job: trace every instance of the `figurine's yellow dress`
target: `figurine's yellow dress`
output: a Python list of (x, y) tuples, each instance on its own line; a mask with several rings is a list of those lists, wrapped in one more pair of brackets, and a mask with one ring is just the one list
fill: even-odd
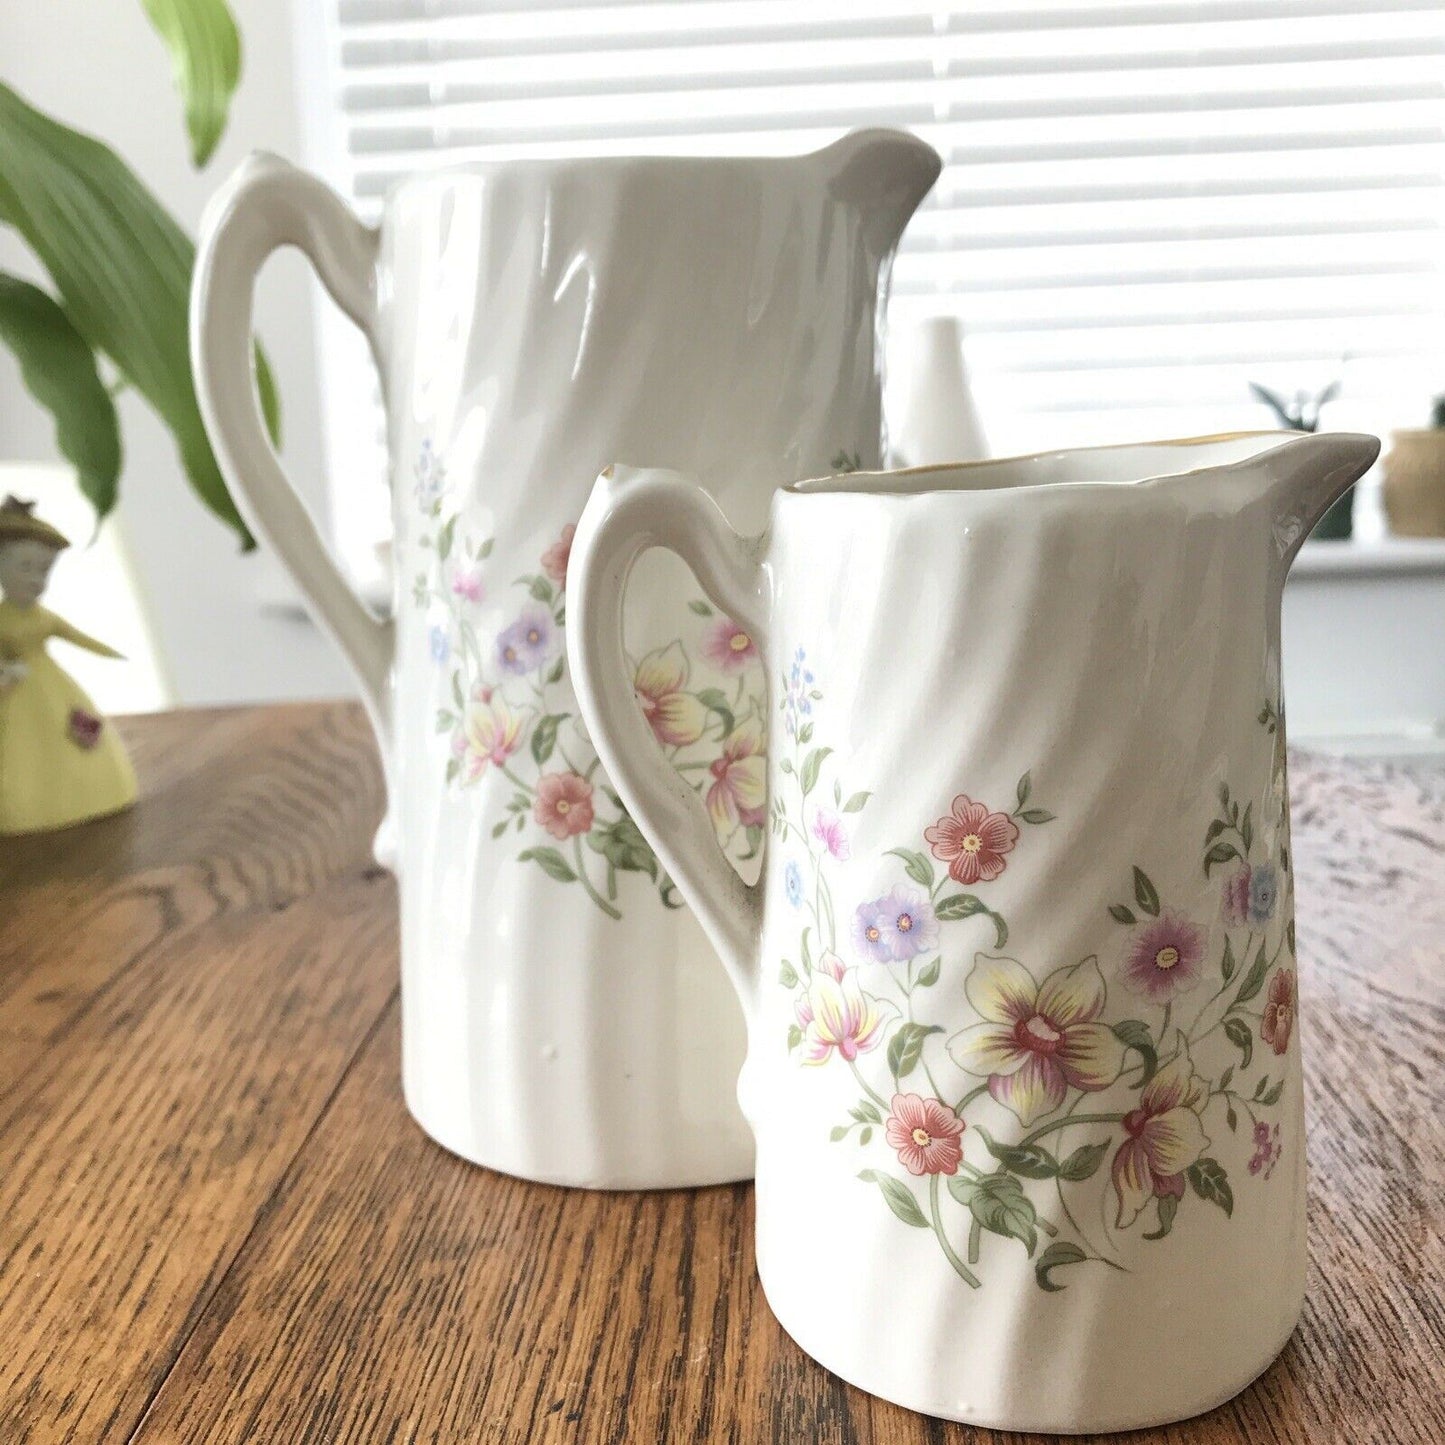
[(23, 608), (0, 599), (0, 835), (49, 830), (116, 812), (130, 805), (137, 796), (136, 778), (122, 743), (83, 690), (46, 652), (46, 640), (55, 637), (104, 656), (118, 656), (114, 650), (70, 625), (38, 604)]

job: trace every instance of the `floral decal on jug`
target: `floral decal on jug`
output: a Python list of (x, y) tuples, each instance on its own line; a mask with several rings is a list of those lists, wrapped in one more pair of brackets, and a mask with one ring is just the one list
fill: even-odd
[[(888, 851), (877, 893), (838, 915), (836, 865), (852, 857), (851, 818), (868, 807), (871, 792), (845, 792), (831, 747), (813, 743), (822, 693), (801, 647), (781, 680), (783, 725), (793, 749), (779, 760), (771, 827), (783, 851), (784, 894), (801, 921), (797, 956), (780, 962), (779, 982), (793, 997), (786, 1047), (801, 1067), (850, 1071), (860, 1097), (830, 1134), (834, 1143), (864, 1150), (860, 1174), (904, 1225), (932, 1232), (946, 1261), (969, 1286), (982, 1287), (985, 1235), (1026, 1250), (1043, 1291), (1065, 1288), (1059, 1270), (1091, 1262), (1122, 1271), (1117, 1242), (1135, 1230), (1145, 1242), (1163, 1239), (1190, 1208), (1211, 1208), (1232, 1219), (1236, 1205), (1231, 1169), (1267, 1181), (1286, 1144), (1271, 1117), (1285, 1086), (1268, 1068), (1290, 1048), (1296, 1004), (1283, 758), (1273, 706), (1263, 709), (1258, 722), (1276, 737), (1267, 829), (1221, 784), (1216, 815), (1204, 831), (1199, 867), (1218, 898), (1217, 918), (1197, 918), (1168, 904), (1143, 866), (1133, 867), (1126, 901), (1101, 903), (1120, 931), (1104, 954), (1040, 968), (990, 899), (990, 884), (1030, 863), (1031, 837), (1056, 819), (1034, 801), (1031, 773), (1017, 779), (1012, 808), (995, 806), (986, 790), (959, 792), (909, 842)], [(931, 1019), (928, 999), (947, 968), (958, 970), (976, 1022), (952, 1031)], [(1008, 1138), (976, 1118), (988, 1101), (1014, 1118)], [(1278, 842), (1272, 857), (1259, 832)]]
[[(619, 874), (645, 875), (667, 908), (682, 907), (677, 891), (601, 770), (565, 676), (565, 585), (575, 524), (568, 524), (539, 550), (536, 569), (500, 581), (493, 575), (495, 538), (470, 534), (459, 509), (451, 507), (444, 459), (425, 440), (414, 463), (413, 493), (423, 524), (414, 542), (425, 562), (412, 579), (413, 602), (427, 621), (428, 655), (449, 678), (450, 702), (436, 713), (436, 731), (449, 739), (445, 781), (459, 791), (500, 781), (494, 840), (512, 831), (525, 844), (515, 856), (560, 883), (579, 885), (606, 916), (620, 919)], [(722, 845), (741, 862), (757, 856), (764, 834), (766, 775), (758, 649), (744, 629), (697, 598), (687, 605), (699, 624), (695, 638), (675, 640), (634, 660), (634, 692), (660, 746), (705, 802)]]

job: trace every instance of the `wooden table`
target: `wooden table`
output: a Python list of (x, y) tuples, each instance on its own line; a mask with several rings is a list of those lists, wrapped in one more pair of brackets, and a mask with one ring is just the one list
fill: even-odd
[[(772, 1321), (754, 1278), (750, 1189), (606, 1196), (527, 1185), (468, 1166), (434, 1146), (408, 1119), (399, 1090), (395, 887), (367, 856), (382, 797), (373, 748), (358, 709), (320, 705), (171, 715), (125, 723), (145, 785), (141, 810), (58, 838), (0, 842), (0, 1445), (56, 1441), (296, 1445), (306, 1442), (958, 1442), (1008, 1439), (915, 1416), (849, 1388), (804, 1357)], [(1295, 759), (1296, 843), (1310, 1110), (1312, 1271), (1305, 1320), (1279, 1362), (1249, 1391), (1214, 1414), (1155, 1435), (1163, 1441), (1413, 1445), (1445, 1435), (1445, 772)]]

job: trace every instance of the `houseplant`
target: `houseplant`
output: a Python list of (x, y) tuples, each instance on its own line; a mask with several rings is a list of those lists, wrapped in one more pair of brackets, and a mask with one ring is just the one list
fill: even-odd
[[(71, 129), (34, 108), (14, 90), (0, 81), (0, 225), (15, 230), (47, 273), (51, 290), (0, 271), (0, 343), (16, 355), (27, 389), (54, 417), (58, 448), (76, 469), (79, 485), (102, 519), (117, 503), (123, 449), (114, 396), (131, 387), (145, 398), (173, 435), (188, 482), (207, 507), (234, 529), (246, 549), (254, 544), (225, 487), (204, 430), (192, 384), (187, 339), (187, 309), (195, 246), (123, 160), (100, 140)], [(222, 134), (241, 67), (240, 39), (226, 0), (140, 0), (169, 53), (184, 106), (193, 164), (204, 167)], [(257, 381), (273, 440), (279, 432), (277, 399), (269, 372), (258, 352)]]
[(1402, 536), (1445, 537), (1445, 393), (1434, 398), (1430, 428), (1402, 430), (1392, 433), (1392, 448), (1384, 461), (1383, 500), (1391, 531)]

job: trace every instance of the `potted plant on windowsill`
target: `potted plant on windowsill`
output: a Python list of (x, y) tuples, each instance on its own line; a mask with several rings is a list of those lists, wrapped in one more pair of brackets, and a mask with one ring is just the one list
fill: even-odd
[[(188, 306), (195, 245), (122, 159), (100, 140), (70, 129), (34, 107), (0, 80), (0, 226), (14, 230), (48, 275), (48, 287), (0, 271), (0, 344), (16, 356), (26, 388), (54, 418), (58, 449), (74, 467), (80, 488), (102, 520), (117, 502), (123, 452), (115, 396), (128, 387), (143, 396), (172, 434), (188, 482), (204, 504), (236, 531), (244, 549), (254, 544), (224, 485), (204, 429), (192, 382), (188, 344)], [(222, 134), (241, 69), (240, 39), (226, 0), (140, 0), (170, 54), (196, 167), (205, 166)], [(257, 353), (257, 383), (273, 441), (278, 437), (278, 405), (270, 373)]]
[[(1290, 399), (1256, 382), (1249, 383), (1251, 393), (1274, 413), (1281, 426), (1289, 430), (1307, 433), (1318, 432), (1322, 408), (1339, 394), (1341, 382), (1334, 380), (1317, 393), (1298, 391)], [(1348, 540), (1352, 534), (1354, 491), (1352, 486), (1347, 492), (1331, 505), (1310, 534), (1312, 540)]]
[(1419, 537), (1445, 537), (1445, 393), (1434, 398), (1430, 428), (1397, 431), (1392, 434), (1392, 449), (1384, 459), (1383, 502), (1391, 531), (1396, 535)]

